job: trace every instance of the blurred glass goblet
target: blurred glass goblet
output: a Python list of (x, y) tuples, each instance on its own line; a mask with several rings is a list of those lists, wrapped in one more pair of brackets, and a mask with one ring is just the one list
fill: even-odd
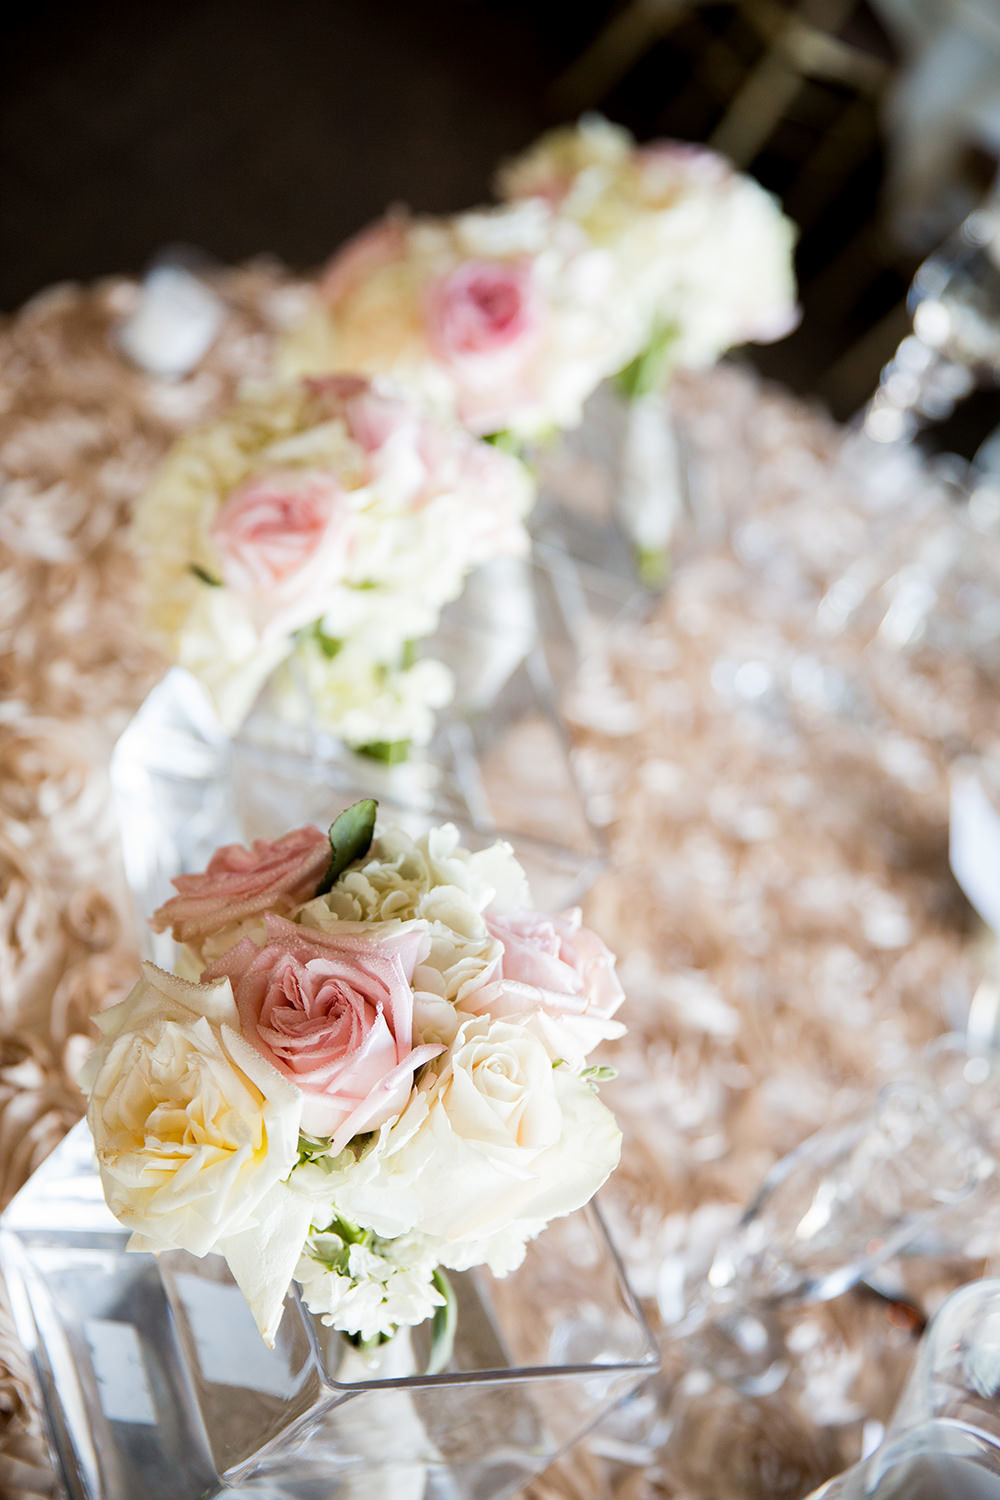
[(883, 1263), (903, 1253), (945, 1257), (968, 1254), (973, 1230), (986, 1247), (1000, 1239), (1000, 1178), (997, 1147), (1000, 1140), (1000, 1054), (959, 1037), (946, 1037), (927, 1049), (910, 1076), (884, 1086), (877, 1098), (845, 1122), (820, 1130), (774, 1167), (732, 1231), (724, 1237), (674, 1332), (708, 1371), (755, 1395), (778, 1388), (788, 1368), (778, 1314), (783, 1307), (832, 1299), (873, 1274)]
[(990, 1279), (965, 1285), (946, 1299), (932, 1320), (922, 1340), (912, 1372), (888, 1428), (885, 1442), (869, 1457), (815, 1491), (812, 1500), (862, 1500), (862, 1496), (888, 1500), (996, 1500), (1000, 1495), (1000, 1280)]
[(913, 320), (913, 333), (902, 341), (891, 361), (884, 367), (878, 388), (861, 421), (866, 434), (879, 443), (911, 439), (921, 426), (946, 419), (958, 403), (978, 385), (995, 384), (1000, 378), (1000, 203), (994, 197), (970, 215), (946, 242), (917, 269), (907, 301)]

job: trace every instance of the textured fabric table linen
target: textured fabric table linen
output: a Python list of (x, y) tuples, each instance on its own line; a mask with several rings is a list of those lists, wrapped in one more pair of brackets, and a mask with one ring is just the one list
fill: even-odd
[[(992, 952), (947, 869), (948, 771), (959, 756), (997, 757), (999, 548), (910, 455), (870, 451), (814, 410), (731, 366), (676, 382), (671, 404), (693, 454), (696, 520), (680, 538), (672, 583), (641, 625), (607, 639), (562, 701), (591, 817), (607, 834), (610, 864), (589, 895), (586, 918), (619, 954), (629, 1036), (606, 1056), (620, 1074), (603, 1092), (625, 1129), (624, 1159), (605, 1203), (634, 1282), (662, 1336), (665, 1374), (622, 1423), (575, 1450), (529, 1491), (539, 1499), (798, 1496), (854, 1460), (891, 1409), (914, 1350), (918, 1315), (858, 1291), (789, 1317), (790, 1373), (779, 1389), (750, 1399), (690, 1367), (670, 1331), (683, 1291), (776, 1158), (899, 1071), (928, 1039), (961, 1024)], [(122, 998), (134, 981), (138, 940), (119, 862), (107, 771), (112, 743), (165, 667), (139, 633), (137, 579), (125, 534), (131, 503), (176, 433), (225, 404), (242, 378), (267, 373), (275, 330), (294, 314), (298, 288), (279, 268), (261, 264), (220, 276), (226, 323), (208, 355), (190, 376), (171, 383), (130, 368), (112, 336), (138, 294), (130, 281), (51, 290), (0, 328), (0, 630), (0, 1203), (5, 1204), (83, 1111), (74, 1079), (89, 1042), (88, 1015)], [(0, 1306), (0, 1494), (19, 1500), (55, 1493), (26, 1363), (6, 1306)], [(919, 1288), (925, 1313), (956, 1283), (983, 1270), (983, 1260), (929, 1268)]]

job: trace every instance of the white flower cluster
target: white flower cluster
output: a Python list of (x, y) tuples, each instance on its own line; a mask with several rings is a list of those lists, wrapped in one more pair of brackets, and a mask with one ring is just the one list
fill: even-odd
[(408, 401), (367, 378), (335, 377), (252, 389), (228, 414), (179, 440), (138, 505), (134, 525), (150, 631), (169, 656), (207, 685), (226, 728), (237, 728), (275, 667), (292, 657), (298, 661), (297, 688), (285, 683), (286, 707), (307, 687), (313, 713), (353, 745), (429, 739), (435, 710), (451, 695), (450, 676), (438, 662), (412, 662), (412, 644), (434, 630), (442, 605), (459, 594), (467, 572), (491, 557), (522, 554), (528, 545), (523, 523), (534, 490), (526, 469), (510, 455), (475, 440), (453, 422), (429, 418)]
[(485, 1264), (501, 1276), (520, 1264), (527, 1242), (550, 1221), (586, 1203), (617, 1163), (621, 1139), (613, 1118), (597, 1097), (586, 1058), (595, 1045), (624, 1031), (614, 1016), (623, 998), (612, 955), (574, 911), (551, 917), (532, 910), (525, 876), (507, 844), (470, 854), (449, 825), (414, 839), (396, 829), (373, 837), (375, 804), (360, 803), (336, 820), (328, 836), (308, 826), (276, 840), (220, 849), (202, 874), (177, 877), (178, 893), (154, 916), (154, 926), (173, 931), (193, 983), (148, 966), (128, 999), (97, 1018), (103, 1038), (86, 1069), (90, 1121), (108, 1203), (133, 1234), (132, 1248), (222, 1252), (243, 1289), (265, 1338), (272, 1341), (290, 1278), (298, 1278), (310, 1308), (337, 1329), (367, 1339), (425, 1319), (443, 1300), (439, 1270)]
[(463, 214), (448, 218), (412, 218), (396, 213), (365, 231), (333, 260), (303, 321), (289, 332), (280, 355), (281, 368), (292, 375), (346, 369), (388, 374), (436, 408), (454, 414), (472, 431), (484, 435), (505, 431), (524, 440), (577, 424), (585, 397), (630, 357), (617, 314), (618, 269), (613, 255), (590, 240), (569, 218), (558, 218), (539, 200)]
[(385, 1240), (368, 1230), (360, 1231), (338, 1219), (327, 1230), (311, 1232), (294, 1273), (308, 1307), (329, 1326), (354, 1333), (368, 1343), (398, 1327), (415, 1326), (426, 1320), (447, 1300), (432, 1280), (437, 1267), (437, 1244), (426, 1236), (412, 1233)]
[(593, 245), (609, 251), (620, 269), (617, 314), (628, 326), (635, 357), (659, 335), (670, 333), (672, 364), (683, 367), (708, 367), (728, 348), (749, 341), (767, 342), (785, 336), (798, 322), (793, 253), (797, 230), (773, 196), (708, 148), (664, 140), (638, 148), (628, 131), (592, 114), (576, 126), (556, 129), (499, 172), (500, 195), (515, 202), (544, 202), (581, 230)]
[(628, 132), (593, 115), (548, 135), (500, 173), (501, 206), (446, 218), (412, 218), (397, 212), (369, 227), (334, 256), (315, 291), (311, 310), (287, 335), (280, 358), (285, 371), (318, 373), (341, 368), (388, 373), (480, 434), (511, 433), (521, 441), (578, 423), (585, 399), (599, 383), (669, 340), (671, 366), (705, 366), (734, 344), (780, 338), (797, 320), (792, 254), (796, 230), (774, 198), (712, 151), (668, 141), (638, 148)]

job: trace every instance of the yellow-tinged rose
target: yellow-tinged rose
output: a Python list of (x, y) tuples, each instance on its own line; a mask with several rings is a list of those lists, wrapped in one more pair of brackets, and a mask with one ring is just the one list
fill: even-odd
[(106, 1199), (112, 1212), (132, 1234), (128, 1249), (151, 1251), (179, 1248), (200, 1256), (214, 1250), (224, 1254), (242, 1285), (245, 1265), (253, 1265), (252, 1309), (266, 1339), (273, 1336), (283, 1298), (308, 1225), (308, 1208), (284, 1182), (297, 1159), (302, 1094), (243, 1040), (229, 980), (203, 985), (190, 983), (144, 963), (142, 977), (124, 1001), (95, 1018), (103, 1036), (85, 1065), (80, 1082), (90, 1097), (88, 1115)]

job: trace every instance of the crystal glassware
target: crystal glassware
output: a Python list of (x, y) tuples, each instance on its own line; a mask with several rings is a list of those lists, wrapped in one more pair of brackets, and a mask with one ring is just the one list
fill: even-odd
[(862, 419), (865, 432), (877, 442), (908, 440), (925, 424), (944, 420), (977, 385), (995, 384), (1000, 377), (1000, 205), (994, 193), (984, 206), (971, 213), (948, 240), (917, 269), (907, 298), (914, 326), (882, 373), (879, 386)]
[(753, 1393), (777, 1388), (787, 1368), (778, 1312), (784, 1307), (833, 1299), (902, 1254), (943, 1257), (987, 1252), (1000, 1238), (1000, 1053), (963, 1037), (945, 1037), (930, 1046), (909, 1075), (887, 1084), (876, 1098), (840, 1124), (820, 1130), (775, 1165), (734, 1228), (718, 1246), (705, 1276), (692, 1290), (682, 1319), (672, 1330), (688, 1352), (715, 1375)]
[(198, 1500), (221, 1494), (265, 1500), (466, 1500), (497, 1500), (515, 1490), (637, 1387), (656, 1366), (655, 1349), (595, 1206), (552, 1224), (530, 1247), (524, 1265), (502, 1282), (480, 1269), (454, 1274), (458, 1319), (454, 1351), (443, 1374), (425, 1375), (431, 1345), (427, 1326), (399, 1335), (369, 1357), (309, 1313), (292, 1286), (273, 1352), (261, 1342), (247, 1306), (219, 1256), (126, 1254), (127, 1234), (105, 1205), (87, 1127), (81, 1122), (34, 1175), (0, 1218), (0, 1258), (18, 1328), (37, 1378), (54, 1455), (68, 1500)]
[(1000, 1280), (988, 1279), (963, 1286), (944, 1301), (925, 1331), (912, 1371), (886, 1433), (885, 1442), (870, 1456), (816, 1491), (811, 1500), (950, 1500), (996, 1500), (1000, 1493)]

